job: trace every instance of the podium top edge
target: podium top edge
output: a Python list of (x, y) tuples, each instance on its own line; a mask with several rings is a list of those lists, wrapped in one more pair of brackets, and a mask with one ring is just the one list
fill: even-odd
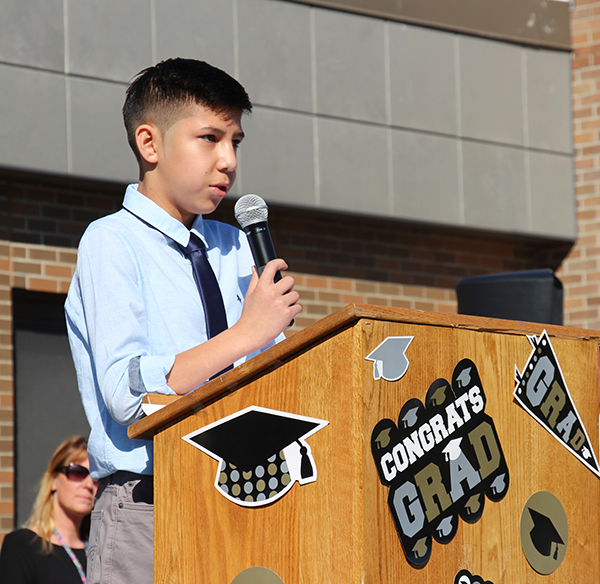
[(173, 396), (173, 401), (155, 413), (136, 422), (128, 427), (128, 437), (134, 439), (150, 439), (163, 428), (202, 408), (224, 395), (235, 390), (279, 366), (294, 355), (351, 326), (361, 320), (370, 320), (433, 326), (515, 335), (540, 335), (545, 329), (550, 337), (600, 342), (600, 331), (526, 322), (398, 308), (358, 304), (350, 304), (306, 327), (280, 343), (182, 397)]

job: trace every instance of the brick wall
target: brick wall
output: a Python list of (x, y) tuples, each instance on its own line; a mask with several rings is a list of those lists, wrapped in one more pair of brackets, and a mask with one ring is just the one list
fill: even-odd
[[(0, 177), (0, 538), (14, 527), (14, 426), (12, 321), (11, 288), (18, 288), (36, 291), (63, 293), (67, 291), (76, 258), (76, 246), (84, 225), (90, 220), (118, 208), (120, 202), (113, 185), (100, 186), (42, 176), (25, 175), (20, 173), (1, 172)], [(123, 190), (118, 186), (119, 198)]]
[(456, 312), (455, 285), (461, 278), (490, 273), (546, 267), (557, 268), (570, 247), (566, 244), (544, 242), (479, 233), (460, 233), (454, 230), (420, 227), (372, 219), (291, 212), (275, 208), (271, 213), (270, 228), (279, 254), (287, 260), (294, 272), (304, 311), (296, 320), (297, 326), (305, 326), (349, 303), (360, 303), (443, 312)]
[(575, 176), (577, 195), (578, 239), (558, 272), (558, 276), (565, 287), (565, 324), (585, 328), (600, 329), (600, 135), (600, 1), (577, 0), (572, 15), (572, 42), (574, 143), (575, 149)]
[[(272, 207), (270, 227), (278, 254), (287, 260), (296, 279), (304, 311), (296, 320), (293, 332), (350, 303), (363, 303), (447, 312), (456, 312), (454, 285), (463, 277), (485, 273), (526, 269), (543, 266), (557, 267), (569, 247), (479, 233), (468, 233), (367, 219)], [(14, 435), (11, 289), (64, 293), (68, 288), (76, 258), (76, 245), (87, 224), (94, 219), (118, 209), (122, 201), (123, 185), (102, 184), (6, 171), (0, 174), (0, 365), (0, 536), (13, 529)], [(214, 215), (215, 219), (234, 223), (232, 204), (226, 201)]]

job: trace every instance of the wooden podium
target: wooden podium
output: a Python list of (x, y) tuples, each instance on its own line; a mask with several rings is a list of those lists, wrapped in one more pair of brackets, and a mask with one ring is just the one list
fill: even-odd
[[(546, 329), (570, 397), (589, 436), (589, 442), (597, 459), (599, 427), (599, 332), (554, 326), (351, 304), (233, 370), (129, 427), (129, 437), (155, 440), (155, 583), (235, 584), (261, 581), (242, 577), (250, 567), (262, 567), (274, 572), (284, 584), (375, 584), (481, 582), (521, 584), (600, 582), (600, 479), (586, 464), (519, 403), (514, 394), (516, 372), (525, 376), (530, 357), (538, 359), (532, 347)], [(387, 449), (385, 474), (397, 476), (402, 466), (402, 447), (391, 453), (394, 432), (373, 436), (374, 429), (384, 418), (401, 425), (397, 416), (410, 399), (426, 402), (427, 390), (436, 379), (451, 381), (456, 366), (466, 358), (475, 365), (486, 400), (484, 412), (493, 422), (510, 477), (508, 489), (497, 502), (487, 496), (480, 519), (470, 522), (459, 518), (455, 534), (444, 544), (432, 539), (428, 561), (420, 565), (408, 561), (388, 505), (389, 486), (384, 485), (373, 458), (377, 448)], [(315, 482), (295, 483), (285, 495), (266, 506), (244, 507), (229, 500), (214, 486), (220, 462), (181, 438), (253, 405), (329, 422), (307, 439), (318, 474)], [(560, 550), (564, 557), (556, 569), (545, 576), (531, 566), (523, 551), (521, 523), (529, 497), (539, 492), (549, 492), (561, 502), (568, 524), (568, 542), (565, 533), (541, 553), (551, 559)], [(582, 443), (558, 413), (564, 405), (563, 393), (546, 375), (537, 375), (549, 388), (541, 405), (545, 416), (579, 449)], [(388, 351), (382, 358), (368, 357), (389, 337), (412, 338), (404, 348), (407, 370), (395, 381), (403, 351)], [(405, 500), (404, 522), (414, 522), (414, 496)], [(449, 440), (458, 435), (460, 423), (444, 418)], [(462, 399), (463, 409), (453, 408), (467, 421), (466, 403), (477, 410), (477, 399)], [(532, 400), (541, 400), (544, 384), (531, 387)], [(433, 433), (424, 430), (421, 446), (431, 447)], [(534, 531), (525, 525), (525, 531), (535, 543)], [(428, 501), (443, 506), (436, 494)], [(470, 481), (462, 480), (463, 491), (469, 489)], [(433, 514), (422, 505), (426, 519)], [(457, 388), (466, 380), (460, 373)], [(416, 463), (430, 455), (425, 451)]]

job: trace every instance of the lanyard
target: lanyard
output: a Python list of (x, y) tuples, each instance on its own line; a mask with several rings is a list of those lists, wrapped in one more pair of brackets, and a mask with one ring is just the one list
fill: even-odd
[[(54, 528), (54, 534), (57, 539), (59, 543), (65, 550), (69, 556), (79, 573), (82, 583), (86, 584), (86, 577), (83, 569), (81, 564), (72, 550), (64, 541), (57, 530)], [(88, 550), (88, 546), (87, 542), (84, 542), (85, 550), (87, 557)]]

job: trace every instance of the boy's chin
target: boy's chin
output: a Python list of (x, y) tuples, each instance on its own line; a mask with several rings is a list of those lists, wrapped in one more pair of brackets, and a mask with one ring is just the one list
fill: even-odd
[(205, 206), (203, 211), (197, 214), (203, 215), (207, 215), (213, 213), (218, 207), (221, 203), (222, 199), (217, 200), (219, 201), (214, 201), (212, 205), (207, 205)]
[(209, 215), (215, 211), (219, 206), (223, 199), (220, 199), (215, 201), (211, 201), (204, 204), (196, 209), (189, 211), (192, 223), (196, 216), (200, 215), (204, 216)]

